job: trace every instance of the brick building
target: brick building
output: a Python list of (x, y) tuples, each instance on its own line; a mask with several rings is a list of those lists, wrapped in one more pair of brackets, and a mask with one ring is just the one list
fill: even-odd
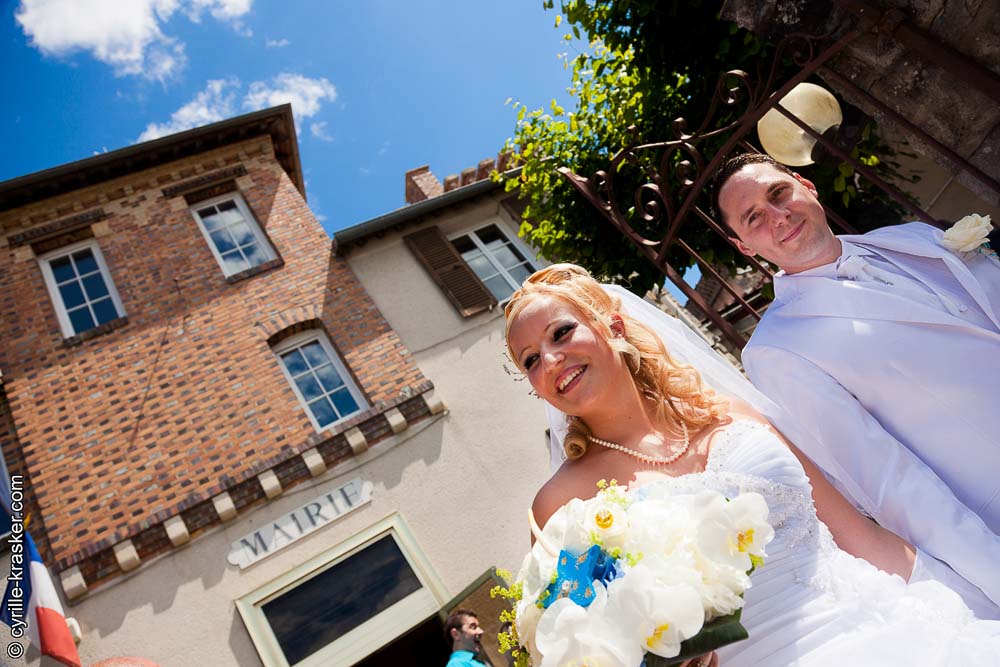
[[(33, 534), (81, 630), (80, 652), (85, 663), (117, 655), (143, 655), (164, 665), (271, 665), (386, 664), (404, 654), (415, 664), (438, 664), (440, 612), (458, 599), (481, 593), (492, 565), (513, 567), (528, 541), (522, 512), (545, 475), (544, 418), (523, 387), (509, 381), (502, 368), (502, 329), (490, 276), (469, 272), (514, 224), (494, 183), (466, 176), (394, 214), (353, 227), (350, 258), (318, 225), (305, 200), (291, 109), (287, 104), (0, 183), (0, 445), (10, 471), (26, 478)], [(427, 271), (426, 258), (412, 253), (384, 265), (378, 248), (415, 247), (396, 233), (417, 221), (456, 215), (470, 228), (463, 238), (447, 240), (485, 304), (466, 313), (454, 310), (455, 294)], [(528, 271), (527, 251), (504, 237)], [(510, 277), (515, 268), (503, 265), (495, 274)]]

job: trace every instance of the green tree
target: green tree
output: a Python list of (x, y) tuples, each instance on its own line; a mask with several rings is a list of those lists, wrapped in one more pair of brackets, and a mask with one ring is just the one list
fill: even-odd
[[(674, 119), (683, 116), (695, 127), (707, 113), (721, 73), (738, 68), (755, 76), (773, 57), (773, 47), (730, 22), (719, 19), (719, 2), (695, 0), (562, 0), (555, 27), (567, 30), (565, 37), (568, 47), (587, 42), (589, 46), (575, 55), (563, 55), (571, 75), (568, 91), (577, 106), (565, 110), (553, 99), (548, 108), (530, 110), (519, 102), (512, 103), (517, 115), (516, 133), (505, 145), (523, 169), (505, 185), (510, 190), (519, 187), (526, 207), (520, 233), (548, 259), (579, 263), (602, 279), (627, 278), (639, 294), (663, 279), (661, 274), (555, 169), (564, 165), (584, 177), (608, 166), (611, 156), (630, 143), (663, 141), (674, 138)], [(856, 208), (877, 205), (882, 225), (894, 210), (879, 193), (861, 187), (849, 165), (816, 165), (805, 172), (818, 186), (824, 199), (857, 222)], [(635, 201), (636, 188), (644, 182), (641, 164), (627, 163), (616, 173), (616, 196), (632, 227), (649, 239), (659, 239), (664, 233), (664, 219), (648, 223), (641, 212), (648, 198)], [(681, 237), (711, 263), (734, 269), (746, 261), (703, 223), (685, 222)], [(889, 175), (895, 164), (875, 157), (876, 146), (883, 157), (889, 153), (869, 127), (854, 154)], [(667, 259), (679, 271), (695, 262), (686, 253), (674, 247)], [(724, 108), (715, 116), (713, 127), (732, 119), (735, 109)], [(709, 160), (719, 143), (698, 146)], [(781, 70), (786, 79), (795, 69), (787, 62)], [(554, 10), (555, 0), (543, 0), (545, 8)], [(653, 153), (643, 159), (659, 159)]]

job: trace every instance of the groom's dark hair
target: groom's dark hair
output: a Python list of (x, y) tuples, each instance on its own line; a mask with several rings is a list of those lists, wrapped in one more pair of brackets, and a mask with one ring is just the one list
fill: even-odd
[(709, 191), (713, 216), (726, 232), (733, 236), (737, 236), (731, 225), (726, 221), (719, 205), (719, 193), (729, 178), (745, 166), (755, 164), (768, 164), (781, 171), (789, 174), (793, 173), (790, 169), (767, 154), (751, 152), (737, 154), (726, 160), (709, 181)]

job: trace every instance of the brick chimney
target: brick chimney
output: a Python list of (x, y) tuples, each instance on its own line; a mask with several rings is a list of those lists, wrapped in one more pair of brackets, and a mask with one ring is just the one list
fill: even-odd
[(476, 169), (476, 181), (488, 178), (495, 165), (495, 162), (493, 158), (486, 158), (479, 162)]
[(427, 165), (406, 172), (406, 188), (405, 197), (408, 204), (416, 203), (488, 178), (494, 168), (503, 172), (507, 167), (511, 157), (509, 153), (500, 152), (496, 158), (486, 158), (482, 160), (474, 167), (469, 167), (462, 170), (460, 175), (452, 174), (445, 178), (443, 187), (436, 177), (431, 173)]
[(408, 204), (412, 204), (432, 198), (443, 193), (444, 189), (439, 181), (431, 172), (428, 164), (405, 172), (405, 199)]
[(476, 167), (469, 167), (462, 170), (460, 176), (460, 185), (465, 186), (474, 183), (476, 180)]

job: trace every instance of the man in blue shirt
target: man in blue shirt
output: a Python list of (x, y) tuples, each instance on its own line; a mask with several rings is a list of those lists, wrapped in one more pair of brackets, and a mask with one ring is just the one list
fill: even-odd
[(479, 659), (481, 645), (480, 641), (484, 631), (479, 625), (478, 618), (474, 612), (462, 609), (458, 609), (449, 616), (445, 625), (445, 633), (447, 638), (452, 644), (452, 653), (446, 667), (487, 667), (485, 663)]

